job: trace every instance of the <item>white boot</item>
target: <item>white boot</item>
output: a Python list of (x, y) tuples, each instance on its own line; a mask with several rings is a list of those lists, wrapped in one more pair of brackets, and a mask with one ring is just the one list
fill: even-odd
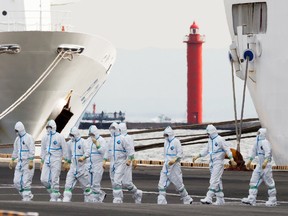
[[(265, 204), (268, 208), (269, 207), (277, 206), (277, 201), (276, 196), (271, 196), (270, 196), (268, 200), (268, 202), (267, 200)], [(274, 194), (276, 195), (276, 193)]]
[(143, 194), (142, 190), (138, 190), (137, 188), (137, 191), (132, 195), (134, 196), (132, 196), (135, 201), (136, 204), (141, 204), (142, 198), (142, 194)]
[(56, 202), (60, 199), (61, 201), (60, 196), (61, 194), (58, 192), (52, 192), (50, 195), (50, 202)]
[(100, 194), (98, 193), (92, 192), (92, 194), (90, 196), (90, 202), (96, 203), (100, 203)]
[(224, 205), (225, 203), (224, 197), (224, 193), (222, 192), (217, 192), (216, 194), (215, 192), (216, 198), (216, 202), (213, 203), (213, 205)]
[(113, 189), (113, 203), (123, 203), (123, 193), (122, 189), (118, 190), (120, 189), (117, 190)]
[(212, 204), (212, 199), (214, 195), (214, 192), (213, 192), (209, 190), (207, 193), (205, 198), (204, 199), (200, 199), (200, 202), (203, 204)]
[(207, 205), (212, 204), (212, 198), (208, 197), (203, 198), (205, 199), (200, 199), (200, 202), (203, 204), (209, 204)]
[(119, 204), (123, 203), (123, 200), (119, 197), (117, 197), (113, 199), (113, 203), (118, 203)]
[(30, 192), (32, 191), (23, 191), (22, 194), (22, 201), (31, 201), (33, 198), (34, 197), (32, 193)]
[(184, 200), (183, 201), (183, 204), (192, 204), (193, 200), (188, 194), (187, 196), (186, 196), (180, 199)]
[(188, 194), (187, 190), (185, 189), (184, 184), (182, 188), (180, 188), (179, 193), (181, 197), (181, 200), (183, 200), (183, 204), (192, 204), (193, 200)]
[(275, 186), (274, 188), (268, 190), (268, 193), (269, 197), (268, 201), (266, 201), (265, 205), (269, 207), (276, 206), (277, 204), (276, 194), (277, 194)]
[(167, 202), (166, 198), (164, 194), (159, 194), (157, 200), (157, 204), (162, 204), (163, 205), (167, 204)]
[(240, 201), (244, 204), (255, 206), (256, 204), (256, 200), (255, 199), (251, 199), (251, 196), (250, 198), (248, 197), (246, 198), (244, 198)]
[(70, 202), (72, 197), (72, 192), (70, 191), (64, 191), (63, 195), (64, 197), (63, 198), (63, 202)]
[(104, 191), (100, 190), (99, 201), (101, 204), (103, 202), (107, 195)]
[(216, 202), (213, 203), (213, 205), (224, 205), (225, 203), (225, 201), (223, 197), (216, 197)]
[(93, 196), (92, 197), (92, 192), (90, 188), (86, 188), (84, 191), (84, 202), (92, 202)]
[(249, 196), (247, 198), (243, 198), (241, 201), (242, 203), (254, 206), (256, 205), (256, 199), (258, 191), (257, 189), (253, 188), (254, 189), (249, 189)]
[(267, 200), (265, 204), (268, 208), (269, 207), (277, 206), (277, 202), (276, 197), (269, 197), (268, 202)]

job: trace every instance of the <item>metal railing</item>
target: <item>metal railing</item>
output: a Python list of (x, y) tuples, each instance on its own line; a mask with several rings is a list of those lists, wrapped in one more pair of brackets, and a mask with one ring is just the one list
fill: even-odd
[(0, 20), (0, 32), (13, 31), (72, 31), (71, 18), (71, 11), (38, 11), (34, 10), (32, 11), (8, 11), (6, 16), (2, 16)]

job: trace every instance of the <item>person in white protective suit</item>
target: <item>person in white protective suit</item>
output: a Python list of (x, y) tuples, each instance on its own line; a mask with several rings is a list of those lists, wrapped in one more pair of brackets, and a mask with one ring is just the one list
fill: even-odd
[(264, 182), (268, 188), (268, 193), (269, 197), (265, 204), (268, 206), (276, 206), (277, 204), (275, 183), (273, 178), (271, 161), (272, 157), (272, 151), (270, 143), (266, 138), (266, 134), (267, 130), (264, 128), (260, 128), (257, 135), (256, 142), (253, 147), (250, 156), (249, 160), (246, 165), (247, 169), (253, 169), (251, 163), (256, 156), (258, 156), (258, 162), (256, 167), (251, 176), (250, 183), (249, 195), (247, 198), (243, 198), (241, 201), (246, 204), (252, 205), (256, 205), (256, 199), (258, 191), (258, 188), (264, 180)]
[(179, 193), (184, 204), (192, 204), (193, 200), (185, 188), (183, 181), (180, 161), (183, 156), (183, 152), (181, 144), (179, 140), (175, 137), (174, 132), (169, 125), (164, 131), (165, 142), (164, 143), (164, 163), (162, 169), (160, 173), (160, 179), (158, 184), (159, 194), (157, 200), (157, 204), (167, 204), (166, 195), (166, 190), (171, 183), (173, 183), (176, 189)]
[(90, 156), (86, 159), (86, 167), (88, 175), (88, 178), (90, 182), (92, 193), (92, 202), (97, 202), (102, 203), (105, 197), (106, 197), (106, 193), (105, 192), (101, 190), (101, 182), (104, 169), (103, 168), (102, 164), (104, 157), (105, 153), (107, 150), (107, 145), (105, 139), (101, 136), (99, 134), (96, 126), (92, 124), (89, 128), (89, 136), (86, 140), (85, 147), (89, 153)]
[(207, 144), (205, 148), (201, 151), (199, 155), (193, 157), (193, 164), (199, 157), (204, 157), (209, 154), (210, 156), (209, 169), (210, 167), (210, 186), (205, 198), (200, 200), (202, 204), (212, 204), (212, 198), (213, 200), (214, 194), (216, 197), (216, 202), (213, 203), (215, 205), (221, 205), (225, 204), (223, 189), (222, 180), (222, 175), (224, 171), (224, 161), (226, 153), (230, 160), (232, 167), (236, 167), (237, 165), (233, 158), (232, 153), (224, 138), (217, 134), (217, 130), (214, 126), (210, 124), (206, 129), (209, 139)]
[[(123, 187), (123, 188), (127, 188), (129, 192), (132, 192), (133, 194), (132, 196), (136, 204), (140, 204), (142, 200), (142, 194), (143, 194), (142, 190), (137, 189), (132, 180), (132, 167), (135, 169), (137, 166), (136, 160), (132, 160), (132, 165), (131, 162), (127, 163), (126, 164), (126, 169), (124, 172), (124, 176), (122, 181)], [(134, 148), (134, 141), (132, 137), (127, 133), (127, 128), (126, 123), (122, 122), (119, 124), (119, 128), (122, 135), (125, 139), (129, 146), (131, 146), (131, 150), (133, 147), (133, 151), (135, 151)]]
[(17, 122), (15, 126), (15, 131), (17, 136), (14, 142), (14, 147), (11, 160), (9, 164), (9, 168), (12, 169), (15, 167), (14, 177), (13, 182), (14, 182), (14, 186), (19, 192), (22, 197), (22, 201), (30, 201), (33, 199), (33, 195), (31, 191), (32, 178), (33, 178), (35, 166), (34, 167), (35, 146), (33, 137), (25, 131), (25, 128), (22, 122)]
[[(105, 166), (106, 161), (109, 159), (110, 161), (110, 177), (112, 185), (113, 191), (113, 203), (123, 203), (123, 198), (122, 183), (124, 179), (124, 175), (127, 168), (131, 163), (133, 164), (135, 150), (134, 152), (134, 146), (129, 145), (126, 139), (121, 134), (119, 129), (119, 125), (114, 121), (109, 128), (110, 134), (111, 132), (111, 137), (108, 142), (108, 150), (107, 154), (104, 158), (103, 166)], [(126, 187), (131, 188), (131, 192), (138, 196), (134, 199), (139, 199), (139, 203), (141, 200), (141, 192), (137, 189), (135, 185), (126, 185)]]
[(61, 201), (60, 197), (59, 184), (59, 178), (61, 171), (61, 166), (62, 162), (63, 152), (67, 151), (67, 144), (65, 140), (64, 136), (57, 132), (56, 131), (56, 124), (54, 120), (49, 120), (46, 125), (46, 129), (47, 133), (42, 137), (41, 144), (41, 152), (40, 156), (41, 158), (41, 162), (40, 166), (41, 174), (40, 180), (47, 190), (50, 196), (50, 202)]
[(63, 202), (70, 202), (72, 197), (72, 192), (78, 180), (84, 192), (84, 202), (90, 202), (91, 198), (90, 199), (91, 192), (90, 181), (88, 180), (88, 176), (87, 171), (85, 165), (85, 159), (89, 157), (89, 152), (85, 150), (84, 145), (85, 141), (80, 135), (79, 130), (74, 126), (70, 131), (69, 135), (71, 139), (67, 144), (67, 152), (65, 156), (64, 169), (68, 170), (69, 165), (70, 167), (66, 177), (65, 188)]

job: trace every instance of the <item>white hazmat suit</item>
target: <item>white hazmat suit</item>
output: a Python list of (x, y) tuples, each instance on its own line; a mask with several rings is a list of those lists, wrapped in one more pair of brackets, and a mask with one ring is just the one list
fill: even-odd
[(256, 167), (252, 174), (250, 181), (250, 185), (249, 194), (248, 198), (243, 198), (242, 203), (253, 205), (257, 204), (256, 203), (256, 199), (258, 191), (258, 188), (264, 180), (264, 182), (268, 188), (268, 193), (269, 197), (267, 203), (266, 201), (266, 206), (277, 206), (276, 192), (275, 183), (273, 178), (271, 161), (272, 155), (272, 151), (271, 146), (269, 142), (266, 138), (266, 128), (262, 128), (258, 130), (258, 134), (256, 140), (256, 142), (253, 147), (250, 156), (250, 158), (247, 164), (247, 168), (250, 169), (251, 167), (251, 163), (256, 156), (258, 156), (258, 162)]
[(101, 182), (104, 169), (103, 170), (102, 162), (104, 158), (104, 156), (107, 150), (107, 145), (105, 139), (101, 136), (99, 134), (96, 126), (95, 125), (91, 125), (89, 129), (89, 136), (86, 140), (85, 147), (88, 150), (84, 150), (89, 153), (89, 157), (86, 160), (86, 167), (88, 175), (88, 178), (90, 182), (92, 193), (92, 202), (103, 202), (104, 198), (106, 197), (106, 193), (105, 192), (101, 190)]
[(49, 120), (46, 126), (47, 134), (44, 135), (41, 141), (41, 155), (40, 153), (41, 161), (41, 175), (40, 179), (42, 183), (45, 187), (50, 195), (50, 201), (60, 201), (59, 182), (59, 178), (61, 171), (61, 166), (62, 162), (63, 152), (67, 151), (67, 144), (64, 138), (60, 133), (56, 132), (56, 124), (54, 120)]
[(225, 139), (218, 135), (216, 128), (212, 125), (208, 125), (206, 129), (208, 136), (209, 134), (209, 139), (207, 144), (205, 148), (201, 151), (199, 155), (193, 158), (193, 162), (200, 157), (204, 157), (209, 154), (210, 158), (209, 164), (210, 172), (210, 186), (205, 198), (200, 200), (202, 204), (212, 204), (212, 200), (215, 194), (216, 198), (214, 205), (221, 205), (225, 204), (223, 189), (222, 179), (222, 175), (224, 171), (224, 161), (226, 153), (229, 158), (233, 167), (237, 165), (233, 158), (232, 153), (225, 140)]
[[(123, 203), (123, 197), (122, 184), (127, 166), (126, 164), (134, 160), (134, 146), (131, 146), (127, 141), (121, 134), (119, 130), (119, 125), (114, 121), (109, 128), (111, 135), (111, 137), (108, 142), (108, 153), (105, 159), (110, 159), (110, 175), (113, 191), (113, 203)], [(126, 185), (126, 187), (130, 188), (132, 193), (137, 194), (139, 190), (133, 185)]]
[(176, 189), (179, 193), (184, 204), (192, 204), (193, 200), (188, 194), (188, 193), (183, 182), (181, 167), (180, 161), (183, 156), (183, 152), (181, 144), (179, 140), (174, 136), (174, 132), (169, 125), (164, 131), (165, 142), (164, 143), (164, 164), (160, 173), (160, 179), (158, 184), (159, 194), (157, 200), (157, 204), (167, 204), (166, 195), (166, 190), (171, 183), (173, 183)]
[(15, 126), (15, 131), (18, 137), (15, 139), (11, 162), (9, 164), (9, 168), (12, 169), (15, 165), (17, 159), (17, 164), (15, 168), (14, 177), (14, 186), (19, 192), (22, 197), (22, 201), (30, 201), (34, 198), (31, 190), (32, 179), (34, 174), (34, 162), (33, 162), (35, 154), (35, 146), (33, 137), (30, 134), (26, 133), (24, 126), (22, 122), (17, 122)]
[(65, 189), (64, 193), (63, 202), (70, 202), (72, 197), (72, 192), (78, 180), (84, 192), (84, 199), (85, 203), (90, 201), (90, 196), (91, 192), (90, 183), (85, 165), (85, 160), (82, 159), (84, 158), (88, 158), (89, 156), (89, 152), (85, 151), (85, 147), (84, 146), (85, 140), (81, 138), (79, 131), (76, 127), (73, 127), (70, 131), (70, 135), (71, 139), (67, 144), (68, 149), (66, 154), (65, 157), (66, 164), (71, 162), (70, 168), (67, 174), (66, 178)]
[[(123, 188), (127, 188), (129, 192), (133, 192), (133, 194), (132, 196), (135, 201), (135, 203), (140, 204), (142, 200), (142, 196), (143, 192), (141, 190), (137, 190), (136, 186), (133, 184), (132, 175), (132, 167), (136, 168), (136, 162), (134, 159), (131, 165), (131, 163), (127, 164), (126, 169), (124, 172), (124, 176), (122, 181), (123, 187)], [(119, 128), (122, 135), (125, 139), (129, 146), (134, 149), (134, 141), (132, 137), (127, 133), (127, 128), (126, 123), (122, 122), (119, 124)]]

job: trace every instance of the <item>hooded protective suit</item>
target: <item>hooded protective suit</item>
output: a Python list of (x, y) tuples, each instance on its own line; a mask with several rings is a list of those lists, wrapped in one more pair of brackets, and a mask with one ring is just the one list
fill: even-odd
[[(124, 172), (124, 176), (122, 181), (123, 187), (129, 189), (127, 190), (133, 193), (132, 197), (136, 201), (134, 202), (138, 204), (141, 203), (142, 199), (142, 191), (137, 189), (137, 187), (133, 184), (132, 177), (132, 170), (133, 164), (131, 164), (126, 166), (126, 170)], [(121, 134), (125, 139), (128, 145), (135, 151), (134, 148), (134, 141), (132, 137), (127, 133), (127, 128), (126, 123), (121, 122), (119, 125), (119, 127)]]
[(56, 124), (54, 120), (49, 120), (46, 126), (47, 134), (44, 135), (41, 141), (41, 153), (40, 157), (41, 157), (42, 168), (41, 175), (40, 179), (42, 183), (46, 188), (50, 195), (50, 201), (59, 201), (60, 194), (59, 189), (59, 178), (61, 171), (61, 167), (63, 152), (67, 151), (67, 146), (66, 142), (64, 138), (60, 133), (56, 132)]
[(88, 152), (90, 156), (86, 159), (86, 167), (92, 191), (92, 202), (103, 202), (104, 197), (105, 199), (106, 194), (105, 192), (101, 190), (100, 182), (101, 184), (101, 182), (104, 169), (103, 170), (102, 162), (105, 154), (107, 150), (107, 145), (105, 139), (101, 136), (99, 134), (96, 126), (95, 125), (91, 125), (89, 129), (89, 136), (86, 140), (85, 147), (85, 152)]
[(108, 142), (108, 149), (107, 156), (103, 157), (110, 160), (110, 175), (113, 191), (113, 203), (121, 203), (123, 202), (123, 198), (122, 183), (126, 169), (126, 165), (127, 159), (131, 159), (131, 161), (134, 157), (134, 149), (121, 134), (119, 129), (119, 125), (115, 122), (113, 122), (110, 126), (109, 131), (110, 129), (111, 137)]
[(14, 147), (12, 155), (12, 163), (17, 159), (17, 164), (15, 168), (14, 178), (13, 183), (14, 181), (14, 187), (18, 190), (22, 197), (22, 201), (29, 201), (33, 198), (33, 194), (31, 192), (31, 188), (32, 180), (34, 173), (34, 167), (33, 162), (35, 154), (35, 146), (33, 137), (30, 134), (26, 133), (24, 126), (22, 122), (17, 122), (15, 126), (15, 130), (17, 134), (17, 136), (14, 142)]
[(173, 183), (176, 189), (179, 193), (184, 204), (192, 204), (193, 199), (189, 195), (184, 186), (183, 181), (180, 161), (183, 156), (183, 153), (180, 141), (174, 136), (174, 132), (169, 125), (164, 131), (165, 142), (164, 143), (164, 164), (160, 173), (160, 179), (158, 185), (159, 193), (157, 201), (158, 204), (167, 204), (166, 197), (166, 190), (171, 183)]
[(267, 185), (269, 198), (265, 205), (269, 206), (273, 206), (277, 205), (276, 192), (275, 184), (272, 173), (272, 167), (271, 163), (272, 155), (272, 151), (271, 146), (269, 142), (266, 138), (266, 128), (259, 128), (257, 137), (256, 141), (252, 149), (248, 163), (250, 165), (253, 159), (258, 155), (258, 162), (256, 167), (252, 174), (250, 181), (250, 185), (249, 194), (248, 198), (242, 198), (242, 202), (246, 204), (255, 205), (256, 203), (256, 199), (258, 191), (258, 187), (260, 186), (263, 181)]
[(209, 154), (210, 158), (209, 166), (210, 170), (210, 186), (205, 198), (200, 200), (204, 204), (212, 204), (212, 199), (216, 194), (216, 200), (215, 205), (222, 205), (225, 203), (223, 189), (222, 180), (222, 176), (224, 169), (224, 161), (226, 153), (231, 160), (233, 160), (232, 153), (225, 140), (225, 139), (218, 135), (217, 130), (213, 125), (208, 125), (206, 129), (209, 136), (208, 142), (205, 148), (200, 152), (199, 157), (204, 157)]
[(65, 160), (69, 163), (71, 163), (70, 168), (67, 174), (66, 179), (64, 195), (63, 202), (70, 202), (72, 197), (72, 191), (74, 188), (78, 180), (81, 186), (84, 191), (84, 201), (86, 202), (90, 202), (90, 196), (91, 192), (90, 183), (85, 165), (85, 161), (80, 162), (79, 159), (80, 157), (84, 157), (88, 158), (90, 156), (88, 151), (85, 151), (85, 147), (84, 146), (85, 140), (81, 138), (79, 131), (76, 127), (73, 127), (70, 131), (70, 135), (71, 139), (67, 144), (68, 147), (67, 152), (65, 156)]

